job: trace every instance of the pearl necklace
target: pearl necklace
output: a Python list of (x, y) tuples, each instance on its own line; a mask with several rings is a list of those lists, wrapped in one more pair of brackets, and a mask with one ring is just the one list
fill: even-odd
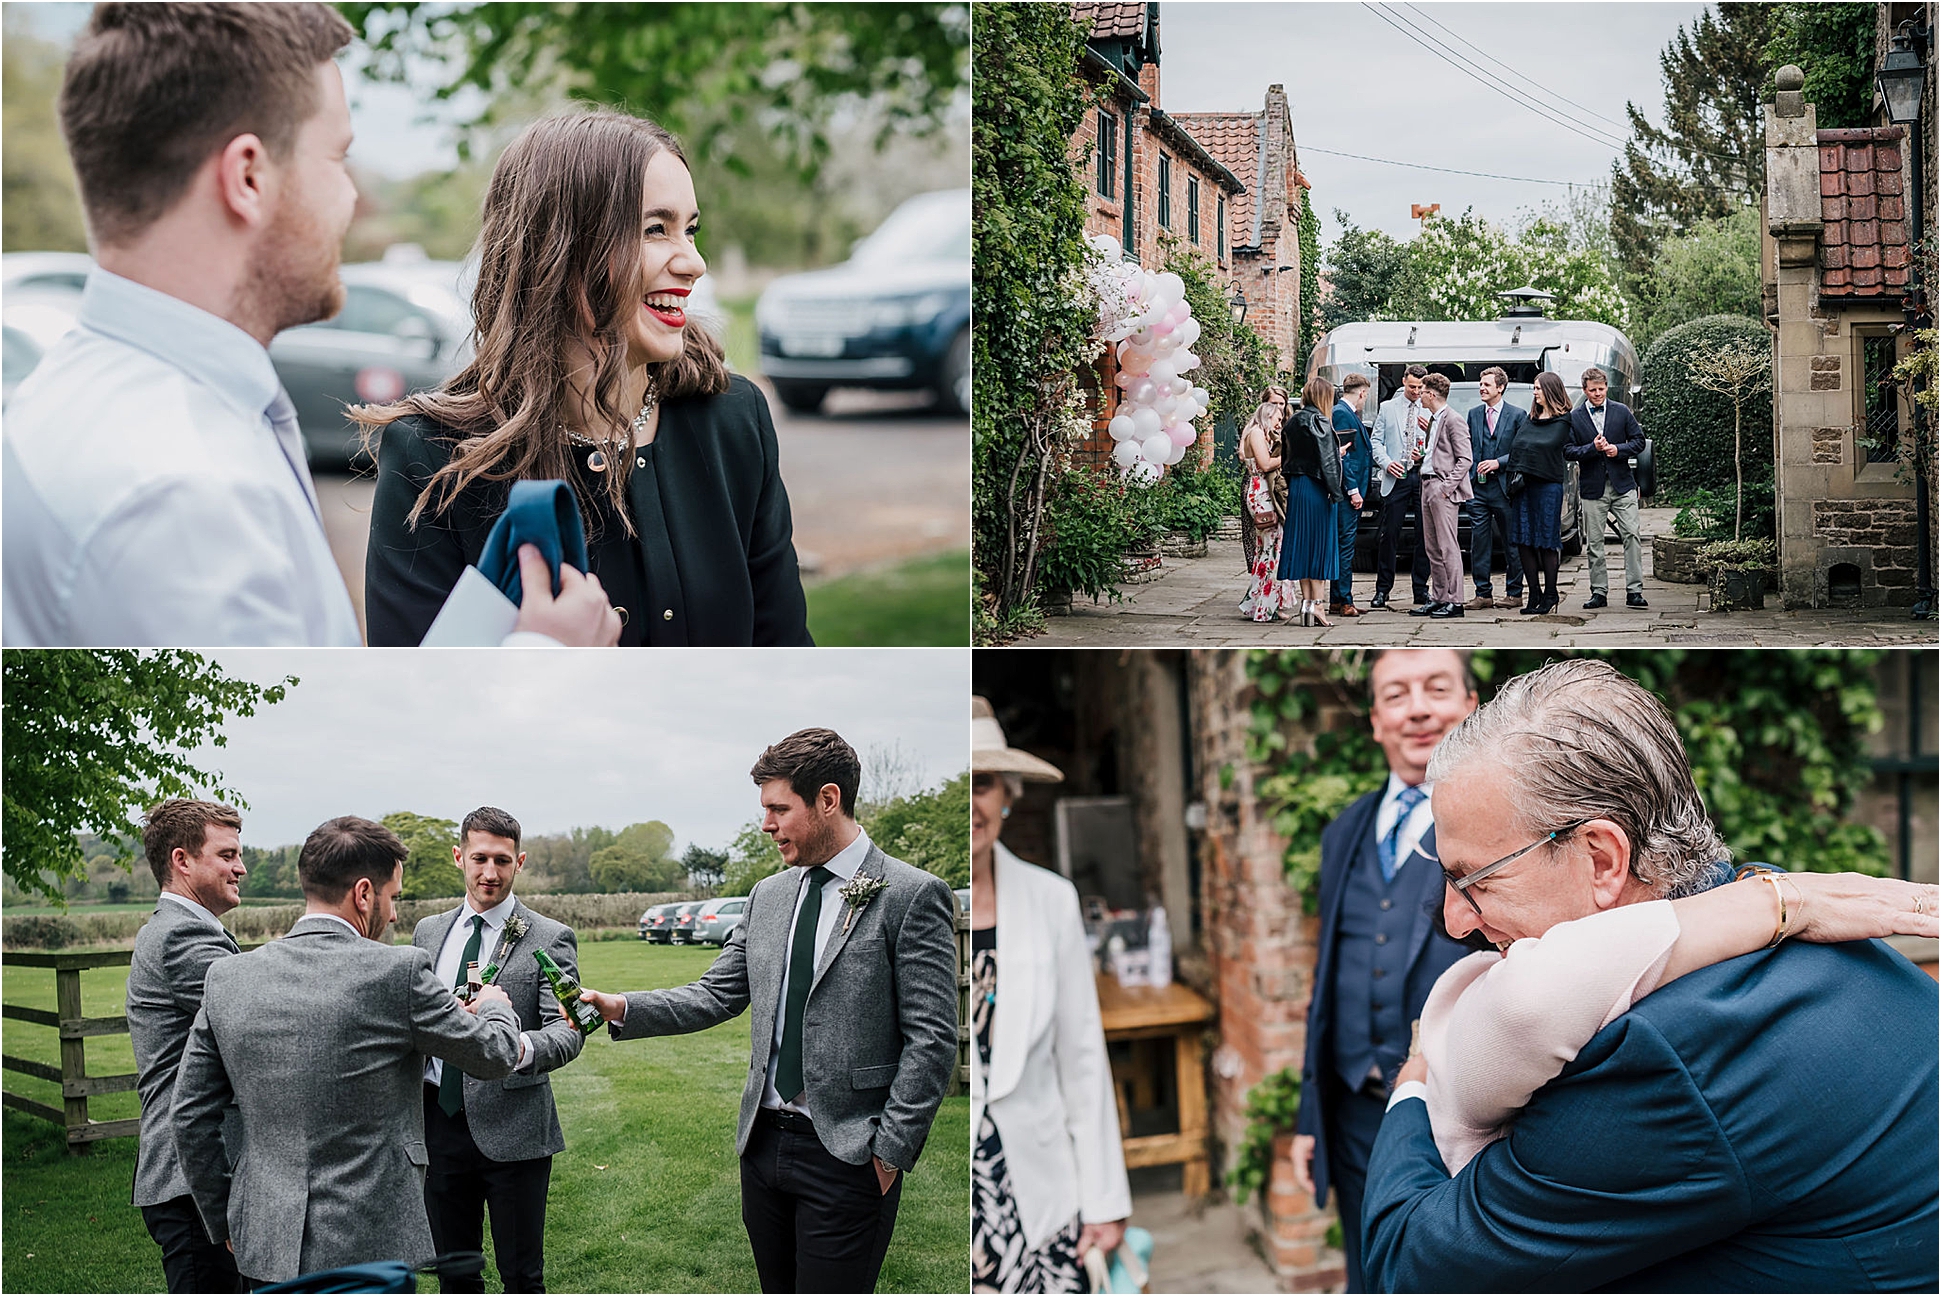
[(594, 437), (581, 433), (566, 425), (561, 425), (570, 443), (579, 446), (592, 447), (592, 453), (588, 456), (587, 468), (594, 473), (605, 472), (609, 463), (606, 451), (610, 448), (619, 448), (630, 450), (640, 436), (644, 435), (648, 423), (657, 405), (657, 397), (650, 389), (639, 412), (632, 421), (625, 438), (626, 446), (620, 447), (620, 439), (615, 437)]

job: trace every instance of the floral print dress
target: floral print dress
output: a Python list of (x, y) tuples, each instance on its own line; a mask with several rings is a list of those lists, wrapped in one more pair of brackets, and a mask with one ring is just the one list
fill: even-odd
[[(1282, 613), (1298, 609), (1298, 595), (1292, 582), (1279, 580), (1277, 576), (1282, 538), (1282, 528), (1277, 526), (1269, 529), (1255, 528), (1257, 543), (1250, 571), (1251, 578), (1247, 593), (1240, 606), (1240, 611), (1256, 622), (1271, 622), (1279, 619)], [(1264, 475), (1256, 472), (1250, 475), (1246, 490), (1245, 505), (1249, 515), (1245, 524), (1251, 526), (1254, 512), (1272, 507), (1271, 487)]]
[[(1036, 1251), (1027, 1248), (1000, 1135), (987, 1109), (982, 1115), (973, 1157), (972, 1192), (972, 1283), (974, 1292), (1078, 1293), (1089, 1289), (1076, 1248), (1082, 1225), (1077, 1216)], [(981, 1065), (989, 1068), (996, 979), (996, 928), (992, 927), (972, 930), (972, 974), (973, 1026)]]

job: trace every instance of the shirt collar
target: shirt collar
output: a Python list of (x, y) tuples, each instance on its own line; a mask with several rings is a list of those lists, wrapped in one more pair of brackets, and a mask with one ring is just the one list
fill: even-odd
[(212, 925), (221, 926), (220, 921), (214, 913), (198, 902), (186, 896), (170, 891), (165, 890), (160, 892), (161, 898), (172, 901), (207, 919)]
[(236, 325), (180, 299), (95, 266), (88, 275), (79, 313), (79, 324), (151, 354), (196, 379), (240, 410), (261, 418), (282, 389), (266, 348)]
[[(1405, 788), (1410, 786), (1391, 770), (1382, 803), (1385, 806), (1394, 802), (1402, 793)], [(1425, 796), (1432, 790), (1432, 785), (1425, 781), (1418, 785)]]
[(483, 911), (477, 910), (468, 896), (462, 905), (457, 925), (467, 925), (474, 913), (484, 917), (486, 927), (495, 932), (503, 926), (516, 901), (516, 896), (509, 893), (506, 898), (491, 908)]
[(845, 883), (853, 879), (867, 855), (871, 843), (866, 833), (859, 828), (856, 839), (831, 859), (822, 865)]

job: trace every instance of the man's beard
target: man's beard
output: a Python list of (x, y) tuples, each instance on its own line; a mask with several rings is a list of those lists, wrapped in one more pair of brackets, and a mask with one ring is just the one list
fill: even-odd
[(285, 329), (332, 318), (342, 310), (346, 292), (339, 276), (339, 240), (328, 240), (303, 202), (285, 201), (265, 234), (263, 245), (250, 266), (244, 291), (252, 309), (268, 322), (272, 335)]
[(797, 866), (807, 868), (817, 867), (828, 863), (838, 852), (836, 827), (832, 822), (819, 826), (814, 836), (807, 840), (797, 842)]
[(365, 934), (370, 940), (382, 942), (386, 931), (390, 924), (388, 919), (383, 918), (381, 909), (374, 907), (371, 913), (365, 921)]

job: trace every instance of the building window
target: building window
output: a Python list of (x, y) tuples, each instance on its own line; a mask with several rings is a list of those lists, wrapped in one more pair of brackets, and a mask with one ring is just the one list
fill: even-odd
[(1226, 200), (1223, 192), (1216, 196), (1216, 259), (1223, 260), (1227, 257), (1226, 219)]
[(1198, 176), (1189, 176), (1187, 201), (1188, 205), (1188, 240), (1197, 245), (1201, 242), (1199, 217), (1200, 205), (1200, 189)]
[(1891, 374), (1895, 364), (1895, 339), (1886, 335), (1862, 335), (1860, 339), (1863, 351), (1863, 439), (1868, 463), (1895, 462), (1899, 457), (1899, 420), (1898, 385)]
[(1171, 159), (1163, 153), (1159, 157), (1158, 170), (1157, 222), (1161, 228), (1171, 229)]
[(1110, 199), (1115, 196), (1115, 178), (1117, 167), (1117, 118), (1111, 113), (1101, 109), (1098, 120), (1098, 151), (1097, 191), (1102, 198)]

